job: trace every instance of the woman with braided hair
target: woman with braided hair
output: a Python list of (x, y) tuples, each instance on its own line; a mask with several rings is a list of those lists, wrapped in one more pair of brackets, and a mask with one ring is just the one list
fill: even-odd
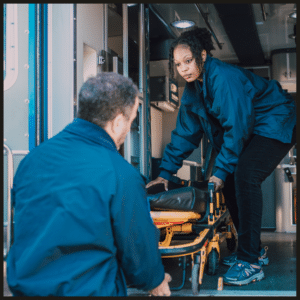
[(216, 190), (222, 189), (227, 206), (238, 234), (238, 250), (222, 260), (223, 264), (231, 266), (224, 276), (224, 284), (242, 285), (264, 278), (263, 265), (267, 265), (269, 261), (266, 251), (261, 245), (262, 192), (261, 187), (262, 182), (268, 177), (296, 142), (296, 109), (294, 100), (287, 92), (283, 90), (278, 82), (274, 80), (269, 81), (247, 70), (234, 65), (228, 64), (212, 57), (211, 52), (214, 48), (210, 32), (204, 28), (195, 28), (180, 35), (172, 44), (170, 48), (169, 60), (170, 76), (174, 76), (173, 66), (186, 81), (186, 83), (177, 118), (176, 128), (172, 132), (171, 141), (165, 148), (158, 178), (148, 183), (147, 188), (155, 184), (164, 183), (166, 191), (168, 187), (168, 182), (182, 165), (183, 161), (198, 147), (204, 133), (218, 154), (215, 161), (214, 172), (209, 181), (214, 183)]

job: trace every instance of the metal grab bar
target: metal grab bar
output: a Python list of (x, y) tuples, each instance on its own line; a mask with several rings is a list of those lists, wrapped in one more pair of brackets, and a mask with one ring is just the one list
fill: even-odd
[(8, 169), (7, 167), (8, 173), (8, 182), (7, 187), (8, 185), (7, 194), (7, 227), (6, 246), (6, 250), (4, 247), (4, 259), (6, 259), (9, 250), (11, 245), (11, 226), (12, 228), (11, 219), (11, 208), (12, 210), (11, 203), (11, 190), (13, 186), (13, 155), (11, 150), (5, 143), (4, 146), (4, 151), (5, 149), (7, 153), (8, 163)]
[(29, 152), (28, 150), (11, 150), (5, 143), (4, 146), (4, 155), (6, 150), (8, 161), (8, 166), (7, 171), (8, 169), (7, 177), (8, 175), (7, 194), (7, 229), (6, 244), (6, 248), (3, 249), (4, 253), (3, 256), (5, 260), (7, 256), (11, 246), (11, 242), (12, 238), (11, 236), (12, 228), (12, 210), (11, 195), (11, 191), (13, 187), (14, 167), (13, 155), (22, 155), (26, 156)]

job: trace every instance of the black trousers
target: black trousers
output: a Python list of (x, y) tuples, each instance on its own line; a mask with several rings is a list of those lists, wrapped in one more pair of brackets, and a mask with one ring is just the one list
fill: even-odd
[(245, 147), (239, 159), (235, 172), (227, 176), (223, 190), (226, 205), (229, 211), (238, 234), (238, 238), (237, 259), (253, 263), (257, 263), (261, 247), (261, 225), (263, 201), (262, 196), (261, 184), (275, 169), (291, 148), (296, 143), (296, 126), (295, 126), (291, 143), (283, 143), (277, 140), (257, 135), (253, 135), (248, 143)]

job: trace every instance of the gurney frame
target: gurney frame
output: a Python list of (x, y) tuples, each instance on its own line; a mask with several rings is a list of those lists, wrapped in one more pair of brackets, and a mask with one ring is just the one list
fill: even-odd
[[(182, 282), (180, 286), (172, 288), (172, 290), (179, 290), (184, 286), (186, 274), (186, 260), (187, 256), (191, 256), (192, 267), (191, 276), (191, 281), (193, 294), (196, 295), (199, 293), (203, 278), (205, 267), (208, 275), (215, 275), (220, 257), (220, 245), (226, 238), (228, 250), (234, 251), (236, 244), (236, 232), (228, 210), (226, 209), (224, 197), (221, 192), (214, 192), (214, 187), (213, 183), (209, 183), (208, 188), (210, 196), (209, 210), (204, 217), (197, 213), (192, 212), (156, 211), (151, 211), (151, 216), (156, 226), (161, 230), (165, 231), (165, 239), (159, 243), (159, 248), (162, 258), (171, 258), (180, 257), (182, 260)], [(174, 245), (175, 232), (183, 234), (196, 234), (192, 242)], [(207, 223), (199, 222), (199, 220), (207, 219)]]

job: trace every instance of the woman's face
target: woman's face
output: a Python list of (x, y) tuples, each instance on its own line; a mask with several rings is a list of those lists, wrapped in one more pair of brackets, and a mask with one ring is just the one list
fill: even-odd
[[(191, 82), (199, 78), (200, 75), (202, 70), (199, 70), (198, 66), (197, 66), (195, 58), (194, 58), (189, 46), (185, 45), (178, 45), (174, 50), (173, 52), (174, 62), (178, 72), (187, 82)], [(205, 59), (206, 57), (206, 52), (205, 54)]]

